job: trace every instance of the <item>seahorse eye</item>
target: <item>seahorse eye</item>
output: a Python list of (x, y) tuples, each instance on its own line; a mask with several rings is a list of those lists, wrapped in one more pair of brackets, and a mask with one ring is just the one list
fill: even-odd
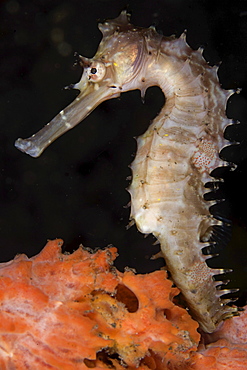
[(93, 61), (91, 65), (86, 69), (86, 74), (89, 80), (93, 82), (97, 82), (101, 81), (104, 77), (106, 72), (106, 68), (103, 62), (95, 61)]

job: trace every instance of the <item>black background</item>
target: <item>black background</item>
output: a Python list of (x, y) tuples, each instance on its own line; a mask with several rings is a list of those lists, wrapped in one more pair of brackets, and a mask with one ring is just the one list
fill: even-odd
[(148, 89), (145, 105), (141, 101), (139, 91), (125, 93), (118, 99), (110, 100), (102, 104), (82, 123), (52, 144), (37, 160), (18, 151), (14, 146), (14, 141), (19, 137), (26, 138), (37, 131), (75, 98), (77, 92), (64, 90), (64, 86), (77, 82), (81, 75), (81, 67), (73, 67), (75, 51), (87, 57), (94, 56), (102, 36), (97, 27), (98, 21), (117, 17), (121, 10), (127, 7), (132, 14), (131, 23), (144, 27), (155, 25), (158, 31), (166, 35), (174, 34), (178, 36), (187, 28), (187, 41), (192, 48), (205, 47), (204, 55), (211, 65), (222, 61), (219, 71), (220, 82), (225, 89), (243, 88), (241, 92), (230, 97), (227, 110), (228, 116), (242, 123), (227, 130), (228, 138), (241, 143), (224, 151), (226, 160), (239, 164), (237, 170), (225, 173), (225, 182), (221, 190), (227, 201), (227, 212), (233, 223), (233, 236), (228, 246), (221, 250), (221, 255), (212, 262), (217, 267), (233, 267), (231, 287), (241, 287), (240, 294), (243, 298), (247, 287), (247, 215), (246, 211), (247, 141), (247, 5), (246, 1), (191, 1), (187, 0), (139, 1), (94, 0), (46, 1), (27, 1), (10, 0), (1, 2), (0, 16), (1, 38), (1, 72), (0, 89), (1, 139), (0, 228), (0, 261), (8, 261), (18, 253), (26, 253), (29, 257), (38, 253), (49, 239), (59, 237), (65, 240), (64, 250), (73, 251), (80, 243), (92, 247), (103, 247), (111, 243), (117, 247), (120, 255), (115, 263), (121, 271), (125, 266), (135, 267), (141, 273), (152, 271), (163, 265), (162, 260), (149, 260), (150, 256), (159, 250), (159, 246), (152, 246), (154, 239), (151, 235), (146, 238), (133, 227), (126, 231), (130, 209), (122, 207), (130, 201), (129, 193), (125, 190), (129, 182), (125, 179), (132, 174), (128, 166), (133, 160), (136, 150), (136, 143), (133, 137), (142, 134), (156, 115), (164, 102), (164, 97), (157, 87)]

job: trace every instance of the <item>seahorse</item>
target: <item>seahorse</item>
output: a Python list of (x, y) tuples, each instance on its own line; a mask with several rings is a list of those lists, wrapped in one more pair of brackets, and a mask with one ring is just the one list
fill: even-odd
[(221, 289), (224, 281), (215, 281), (214, 276), (227, 272), (225, 269), (210, 269), (205, 261), (213, 256), (203, 253), (211, 243), (212, 228), (216, 225), (223, 225), (223, 221), (209, 213), (212, 203), (203, 199), (206, 192), (205, 184), (214, 180), (210, 175), (215, 168), (229, 165), (219, 157), (220, 150), (228, 143), (224, 136), (225, 127), (232, 123), (225, 113), (226, 102), (235, 91), (221, 89), (217, 75), (218, 66), (210, 67), (202, 55), (203, 49), (192, 50), (186, 41), (185, 32), (178, 39), (174, 36), (165, 37), (157, 33), (154, 27), (144, 28), (133, 26), (130, 22), (128, 13), (124, 10), (116, 19), (108, 20), (98, 26), (103, 35), (95, 56), (91, 59), (79, 56), (80, 64), (83, 68), (82, 76), (79, 82), (69, 87), (81, 91), (75, 100), (37, 133), (26, 139), (18, 139), (15, 144), (18, 149), (34, 157), (38, 157), (48, 145), (61, 135), (79, 123), (102, 102), (108, 99), (119, 97), (122, 92), (139, 89), (143, 98), (148, 87), (158, 85), (166, 97), (165, 105), (144, 134), (137, 139), (137, 151), (135, 159), (131, 165), (132, 173), (132, 181), (128, 190), (131, 196), (131, 219), (135, 222), (139, 231), (145, 234), (151, 233), (157, 238), (168, 269), (174, 282), (181, 291), (193, 317), (199, 322), (201, 328), (206, 332), (213, 332), (221, 321), (236, 314), (238, 308), (228, 305), (231, 299), (222, 299), (221, 296), (234, 291), (230, 289)]

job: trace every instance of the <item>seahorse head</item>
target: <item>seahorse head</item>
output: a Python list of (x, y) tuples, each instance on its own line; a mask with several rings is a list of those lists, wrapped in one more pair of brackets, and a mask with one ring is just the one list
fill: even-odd
[(148, 76), (147, 70), (150, 70), (155, 59), (150, 50), (153, 50), (153, 43), (157, 45), (162, 37), (156, 33), (153, 27), (147, 29), (133, 26), (129, 21), (129, 17), (124, 10), (117, 18), (98, 24), (103, 36), (96, 53), (94, 57), (90, 58), (79, 56), (79, 60), (80, 64), (83, 68), (82, 76), (79, 82), (68, 87), (80, 90), (80, 94), (76, 98), (69, 106), (64, 109), (51, 121), (37, 133), (26, 139), (19, 138), (14, 145), (20, 150), (34, 157), (39, 157), (47, 146), (64, 133), (74, 127), (84, 119), (99, 105), (106, 100), (117, 97), (123, 92), (137, 89), (141, 89), (141, 96), (144, 97), (147, 87), (151, 85)]
[[(115, 19), (109, 20), (102, 24), (99, 24), (99, 28), (103, 35), (101, 42), (94, 57), (90, 59), (80, 56), (80, 63), (83, 68), (83, 72), (81, 80), (72, 87), (80, 90), (82, 93), (86, 94), (93, 89), (99, 90), (100, 87), (104, 95), (104, 89), (108, 90), (109, 98), (114, 97), (122, 92), (137, 89), (143, 89), (144, 81), (141, 77), (142, 76), (141, 70), (147, 66), (144, 62), (146, 53), (146, 36), (143, 28), (134, 27), (129, 21), (129, 17), (125, 10)], [(150, 28), (150, 33), (155, 31)], [(145, 75), (144, 70), (143, 75)]]

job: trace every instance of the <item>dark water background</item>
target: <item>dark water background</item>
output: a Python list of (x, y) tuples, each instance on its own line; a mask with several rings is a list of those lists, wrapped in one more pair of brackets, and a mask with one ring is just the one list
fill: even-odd
[(178, 36), (187, 28), (187, 41), (193, 49), (205, 45), (204, 55), (211, 65), (222, 62), (219, 72), (220, 80), (224, 89), (242, 88), (241, 94), (232, 96), (228, 101), (227, 115), (242, 122), (227, 132), (229, 138), (241, 144), (224, 151), (225, 159), (239, 164), (237, 171), (224, 173), (225, 182), (221, 190), (227, 201), (226, 211), (233, 224), (233, 236), (228, 246), (223, 249), (220, 256), (213, 262), (216, 267), (233, 267), (231, 287), (239, 287), (243, 303), (247, 287), (247, 202), (246, 198), (247, 174), (247, 2), (238, 0), (230, 2), (222, 1), (157, 0), (131, 1), (102, 0), (34, 1), (7, 0), (0, 3), (1, 54), (0, 63), (1, 78), (0, 113), (1, 130), (0, 135), (0, 174), (0, 256), (2, 261), (9, 261), (19, 252), (31, 256), (39, 252), (48, 240), (59, 237), (65, 241), (65, 250), (73, 251), (81, 243), (86, 246), (103, 247), (112, 244), (118, 248), (120, 256), (115, 264), (121, 270), (126, 266), (134, 267), (141, 273), (152, 271), (162, 266), (162, 260), (150, 261), (149, 257), (160, 249), (152, 244), (155, 239), (151, 236), (145, 238), (133, 227), (126, 232), (130, 209), (122, 207), (130, 201), (129, 194), (125, 189), (128, 185), (126, 178), (132, 174), (128, 167), (135, 155), (136, 143), (133, 137), (142, 134), (159, 111), (164, 101), (161, 91), (156, 87), (148, 89), (145, 105), (141, 101), (139, 91), (125, 93), (118, 99), (110, 100), (102, 104), (82, 123), (55, 142), (37, 160), (18, 151), (14, 146), (14, 141), (19, 137), (26, 138), (37, 131), (75, 98), (77, 92), (64, 90), (63, 87), (79, 80), (81, 75), (81, 67), (73, 67), (75, 50), (88, 58), (94, 55), (102, 36), (97, 27), (98, 21), (117, 17), (121, 10), (127, 7), (132, 14), (131, 23), (145, 27), (156, 24), (157, 30), (165, 35), (174, 34)]

